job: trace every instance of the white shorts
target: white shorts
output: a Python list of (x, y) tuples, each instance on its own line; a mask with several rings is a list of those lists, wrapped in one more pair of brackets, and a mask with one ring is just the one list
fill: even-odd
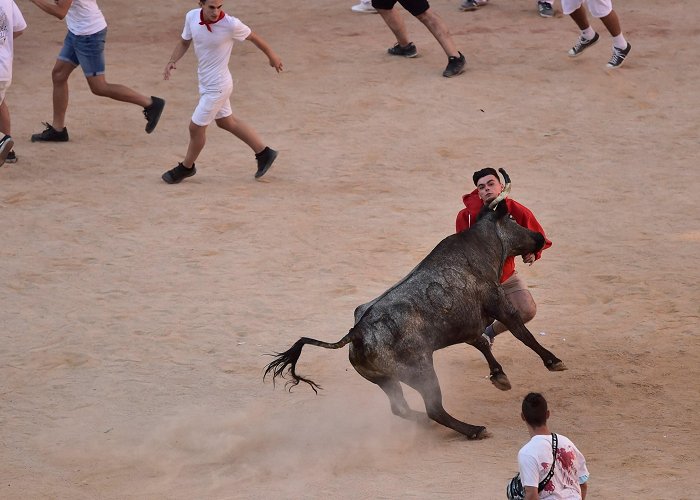
[(232, 114), (232, 109), (230, 103), (230, 97), (233, 87), (232, 85), (221, 90), (211, 91), (206, 91), (200, 94), (200, 100), (192, 116), (192, 122), (199, 126), (208, 126), (213, 121), (217, 119), (224, 118)]
[(12, 82), (8, 81), (0, 81), (0, 104), (4, 101), (6, 93)]
[(596, 18), (601, 18), (607, 16), (612, 10), (612, 0), (561, 0), (562, 10), (564, 15), (569, 15), (580, 7), (585, 3), (591, 15)]

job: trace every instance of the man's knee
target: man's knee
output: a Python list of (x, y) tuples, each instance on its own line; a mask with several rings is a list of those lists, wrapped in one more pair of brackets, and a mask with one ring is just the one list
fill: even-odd
[(537, 311), (537, 307), (535, 301), (530, 301), (518, 305), (518, 311), (524, 324), (532, 320), (535, 316)]
[(87, 77), (88, 84), (91, 91), (94, 95), (99, 96), (109, 96), (109, 86), (103, 77), (97, 77)]
[(61, 84), (65, 83), (68, 79), (70, 73), (62, 69), (58, 68), (54, 68), (51, 75), (53, 84)]
[(432, 22), (435, 18), (435, 16), (433, 12), (430, 8), (428, 8), (420, 14), (415, 16), (418, 20), (427, 25), (428, 24)]
[(208, 127), (205, 125), (199, 125), (194, 122), (195, 121), (190, 121), (189, 126), (189, 131), (192, 136), (194, 136), (202, 133)]
[(222, 129), (227, 130), (232, 127), (236, 125), (236, 122), (232, 115), (228, 115), (230, 116), (215, 119), (215, 122), (218, 127)]
[(97, 96), (104, 97), (108, 95), (107, 89), (105, 87), (95, 86), (91, 86), (90, 88), (92, 93)]

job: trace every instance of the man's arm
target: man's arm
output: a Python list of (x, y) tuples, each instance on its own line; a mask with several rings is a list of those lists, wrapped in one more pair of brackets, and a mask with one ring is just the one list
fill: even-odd
[(539, 496), (538, 489), (537, 487), (525, 486), (524, 489), (525, 493), (524, 500), (539, 500)]
[(47, 13), (61, 20), (63, 20), (72, 4), (72, 0), (55, 0), (51, 1), (47, 0), (30, 0), (42, 10)]
[(13, 32), (13, 39), (15, 39), (21, 35), (22, 33), (23, 35), (24, 30), (19, 30), (21, 31), (17, 31)]
[(582, 500), (585, 500), (587, 493), (587, 482), (583, 482), (585, 483), (580, 484), (581, 494)]
[(281, 60), (274, 52), (264, 39), (257, 35), (251, 31), (250, 35), (246, 39), (250, 41), (254, 44), (267, 56), (269, 60), (270, 66), (274, 67), (278, 73), (283, 71), (283, 65)]
[(169, 61), (165, 68), (164, 73), (164, 80), (169, 80), (172, 70), (176, 69), (176, 63), (187, 51), (191, 44), (192, 40), (186, 40), (181, 38), (179, 42), (174, 49), (172, 53)]

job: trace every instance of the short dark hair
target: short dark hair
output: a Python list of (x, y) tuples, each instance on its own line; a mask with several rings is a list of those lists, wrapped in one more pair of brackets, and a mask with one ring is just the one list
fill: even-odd
[(524, 399), (522, 403), (522, 413), (526, 422), (533, 427), (540, 427), (546, 424), (548, 407), (547, 402), (543, 395), (539, 393), (529, 393)]
[(500, 182), (500, 178), (497, 171), (493, 168), (487, 167), (473, 173), (473, 182), (476, 187), (478, 180), (486, 176), (491, 175), (495, 176)]

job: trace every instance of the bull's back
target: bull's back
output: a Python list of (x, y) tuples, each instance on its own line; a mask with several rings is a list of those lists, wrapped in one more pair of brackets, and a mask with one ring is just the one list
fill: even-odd
[(482, 304), (489, 292), (487, 288), (495, 286), (474, 263), (470, 251), (474, 245), (475, 235), (464, 232), (445, 238), (404, 278), (374, 300), (358, 307), (355, 312), (355, 327), (358, 332), (350, 350), (369, 359), (385, 359), (394, 356), (405, 359), (464, 341), (478, 334), (485, 325)]

